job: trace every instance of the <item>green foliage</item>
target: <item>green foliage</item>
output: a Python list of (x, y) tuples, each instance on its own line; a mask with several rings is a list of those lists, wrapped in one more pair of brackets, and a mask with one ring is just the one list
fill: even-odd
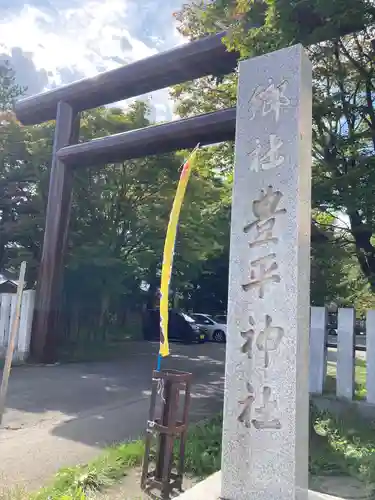
[[(374, 92), (375, 70), (371, 42), (374, 30), (367, 28), (359, 34), (338, 37), (337, 27), (363, 26), (373, 19), (374, 7), (368, 0), (340, 0), (307, 2), (300, 0), (218, 0), (208, 3), (203, 1), (185, 5), (176, 16), (180, 23), (180, 32), (193, 39), (229, 27), (227, 45), (245, 56), (262, 53), (300, 41), (306, 44), (314, 67), (314, 117), (313, 214), (316, 225), (327, 237), (313, 242), (312, 255), (312, 302), (317, 305), (333, 300), (343, 306), (353, 301), (361, 311), (375, 302), (371, 292), (375, 290), (374, 203), (374, 168), (375, 129)], [(74, 344), (128, 336), (127, 324), (130, 312), (140, 312), (145, 303), (151, 304), (159, 283), (164, 240), (170, 211), (178, 180), (181, 163), (188, 153), (184, 152), (76, 170), (62, 302), (63, 343)], [(171, 295), (187, 308), (223, 312), (226, 303), (229, 244), (229, 225), (233, 156), (233, 144), (226, 143), (200, 150), (182, 211), (175, 253)], [(0, 68), (0, 108), (6, 111), (0, 126), (0, 269), (15, 269), (24, 258), (28, 261), (28, 285), (35, 285), (41, 255), (54, 126), (52, 122), (34, 127), (22, 127), (11, 113), (12, 102), (23, 91), (16, 85), (13, 72), (7, 65)], [(236, 73), (227, 76), (217, 75), (178, 85), (172, 91), (177, 113), (184, 117), (235, 105), (237, 77)], [(145, 103), (137, 103), (127, 109), (101, 108), (83, 113), (81, 121), (81, 140), (88, 140), (149, 125)], [(323, 38), (332, 41), (310, 44)]]
[[(169, 154), (76, 170), (75, 174), (62, 303), (63, 314), (59, 323), (61, 328), (61, 347), (70, 348), (88, 341), (103, 341), (114, 337), (127, 338), (129, 316), (140, 313), (148, 297), (145, 285), (159, 286), (160, 272), (165, 235), (182, 163), (190, 152)], [(1, 126), (0, 187), (0, 269), (14, 269), (25, 258), (28, 262), (28, 285), (34, 286), (41, 255), (48, 190), (48, 177), (51, 159), (54, 129), (53, 122), (33, 127), (22, 127), (9, 112)], [(206, 154), (203, 150), (189, 184), (180, 220), (174, 261), (173, 292), (184, 295), (190, 287), (190, 282), (198, 276), (205, 260), (216, 253), (223, 245), (227, 227), (223, 217), (228, 191), (219, 171), (211, 172), (205, 164)], [(81, 120), (81, 140), (88, 140), (149, 125), (146, 105), (138, 101), (126, 111), (113, 108), (101, 108), (84, 113)]]
[(9, 62), (7, 60), (0, 63), (0, 112), (7, 112), (12, 110), (14, 106), (16, 99), (23, 95), (27, 89), (24, 87), (19, 86), (16, 82), (16, 75)]
[(85, 465), (62, 469), (57, 474), (50, 486), (44, 488), (38, 492), (28, 496), (33, 500), (84, 500), (90, 497), (91, 493), (101, 490), (109, 486), (126, 475), (128, 469), (141, 464), (144, 452), (144, 446), (143, 441), (133, 441), (135, 442), (123, 443), (109, 448), (96, 459), (89, 464)]
[[(22, 260), (28, 260), (28, 281), (35, 281), (36, 268), (40, 253), (41, 226), (44, 222), (43, 203), (40, 189), (42, 185), (41, 178), (43, 170), (43, 163), (38, 164), (39, 157), (35, 154), (33, 163), (31, 159), (30, 142), (30, 132), (19, 124), (12, 113), (13, 101), (22, 94), (24, 89), (20, 88), (15, 82), (15, 76), (13, 71), (7, 63), (1, 63), (0, 68), (0, 270), (17, 268)], [(39, 138), (39, 130), (35, 128), (35, 139)]]
[[(374, 210), (374, 175), (375, 121), (374, 100), (375, 62), (371, 41), (375, 34), (371, 25), (375, 20), (374, 3), (367, 0), (335, 0), (331, 1), (281, 0), (217, 0), (208, 4), (202, 1), (184, 7), (178, 15), (181, 33), (192, 38), (224, 29), (229, 29), (225, 42), (229, 50), (236, 50), (244, 57), (262, 54), (299, 42), (305, 44), (314, 67), (313, 148), (313, 203), (315, 224), (328, 238), (313, 240), (312, 257), (312, 302), (319, 305), (332, 300), (344, 305), (354, 302), (362, 311), (365, 305), (373, 304), (372, 293), (375, 289), (375, 249), (372, 243), (375, 223)], [(177, 86), (172, 92), (177, 102), (177, 111), (183, 116), (230, 106), (235, 103), (237, 75), (231, 75), (220, 80), (206, 78)], [(229, 181), (233, 155), (233, 149), (226, 145), (209, 150), (214, 162), (227, 166), (225, 173)], [(360, 34), (338, 35), (344, 31), (349, 33), (364, 27)], [(323, 43), (314, 43), (318, 40), (330, 40)]]
[(327, 412), (319, 412), (315, 410), (312, 416), (317, 433), (322, 437), (326, 444), (325, 449), (329, 452), (324, 454), (315, 452), (313, 461), (311, 467), (313, 472), (319, 474), (330, 472), (334, 474), (338, 472), (356, 477), (364, 482), (369, 487), (369, 493), (374, 492), (375, 484), (375, 434), (374, 427), (372, 423), (363, 419), (359, 413), (348, 406), (347, 412), (346, 412), (338, 418)]
[(221, 457), (222, 431), (222, 413), (193, 427), (188, 434), (188, 438), (185, 453), (185, 468), (186, 472), (191, 474), (195, 477), (206, 477), (220, 469)]
[(371, 26), (375, 20), (375, 8), (372, 0), (332, 0), (328, 2), (324, 0), (296, 0), (292, 2), (288, 0), (220, 0), (212, 3), (209, 8), (205, 10), (205, 16), (214, 26), (218, 26), (218, 20), (224, 20), (229, 30), (229, 36), (225, 39), (229, 49), (239, 51), (243, 57), (259, 55), (297, 43), (301, 43), (307, 46), (323, 41), (337, 39), (346, 34), (360, 31), (366, 26)]
[[(159, 280), (164, 242), (169, 216), (179, 177), (182, 155), (168, 154), (78, 171), (76, 175), (69, 246), (69, 256), (65, 280), (64, 308), (68, 313), (69, 322), (67, 329), (69, 336), (74, 338), (84, 329), (90, 334), (96, 331), (98, 326), (104, 336), (119, 327), (121, 337), (126, 333), (120, 328), (124, 321), (125, 308), (140, 310), (148, 295), (141, 288), (142, 283), (159, 285)], [(220, 223), (221, 200), (225, 187), (219, 179), (197, 164), (189, 184), (179, 224), (178, 239), (176, 244), (172, 285), (175, 292), (183, 293), (189, 286), (189, 282), (199, 271), (202, 262), (219, 247), (222, 234)], [(127, 114), (109, 110), (87, 114), (82, 124), (86, 140), (91, 138), (91, 133), (103, 135), (131, 127), (138, 128), (148, 124), (144, 117), (147, 112), (143, 104), (136, 104)]]

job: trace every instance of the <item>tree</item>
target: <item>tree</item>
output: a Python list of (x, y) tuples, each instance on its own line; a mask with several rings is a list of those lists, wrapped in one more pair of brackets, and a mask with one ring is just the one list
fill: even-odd
[[(185, 7), (178, 15), (182, 33), (193, 38), (225, 28), (229, 28), (229, 34), (225, 42), (229, 50), (236, 50), (244, 57), (258, 55), (302, 41), (306, 45), (314, 67), (313, 146), (313, 208), (332, 215), (330, 228), (323, 224), (322, 228), (330, 233), (328, 247), (313, 248), (313, 259), (326, 265), (326, 275), (333, 285), (329, 255), (337, 255), (336, 249), (342, 249), (340, 260), (343, 270), (348, 259), (354, 254), (357, 261), (372, 290), (375, 291), (375, 252), (373, 237), (375, 220), (374, 215), (374, 176), (375, 118), (374, 103), (375, 61), (372, 44), (374, 29), (368, 26), (359, 33), (339, 37), (339, 30), (347, 30), (373, 25), (375, 17), (375, 6), (368, 0), (335, 0), (328, 2), (318, 0), (314, 2), (281, 0), (217, 0), (207, 5), (204, 1)], [(234, 100), (236, 77), (230, 76), (218, 81), (206, 79), (176, 87), (173, 94), (178, 100), (178, 111), (186, 114), (203, 104), (205, 110), (226, 106)], [(342, 216), (349, 221), (348, 227), (337, 229), (338, 219)], [(340, 294), (343, 289), (336, 283), (335, 293)], [(332, 286), (330, 293), (326, 288), (327, 296), (333, 295)], [(258, 28), (249, 29), (249, 25), (258, 25)], [(315, 43), (323, 38), (329, 41)], [(222, 147), (220, 154), (227, 154)]]
[[(64, 292), (64, 303), (66, 330), (72, 338), (87, 330), (93, 336), (97, 331), (102, 336), (115, 329), (120, 329), (128, 309), (138, 310), (148, 296), (153, 296), (160, 283), (160, 274), (164, 241), (169, 217), (183, 159), (188, 153), (162, 155), (84, 169), (76, 171), (71, 221), (68, 244), (68, 256)], [(197, 166), (190, 181), (180, 220), (175, 254), (172, 290), (182, 295), (189, 286), (188, 282), (196, 275), (205, 259), (217, 249), (220, 232), (215, 218), (224, 188), (221, 182), (208, 175)], [(148, 125), (145, 103), (136, 103), (126, 112), (111, 108), (86, 113), (82, 121), (82, 138), (87, 141), (92, 138)]]
[(19, 86), (16, 82), (16, 77), (15, 73), (10, 64), (8, 60), (0, 63), (0, 112), (8, 112), (13, 110), (14, 104), (16, 100), (26, 92), (26, 87)]
[[(375, 249), (372, 239), (375, 222), (373, 206), (375, 176), (374, 172), (375, 124), (374, 94), (375, 88), (375, 61), (373, 48), (375, 9), (373, 2), (366, 0), (348, 0), (332, 2), (315, 2), (315, 16), (322, 18), (330, 17), (333, 22), (312, 29), (307, 41), (323, 37), (330, 41), (309, 46), (309, 55), (313, 63), (314, 71), (314, 106), (313, 110), (314, 124), (314, 205), (326, 211), (346, 214), (349, 219), (347, 234), (348, 245), (354, 242), (355, 253), (362, 271), (375, 292)], [(244, 54), (250, 51), (249, 42), (254, 41), (255, 52), (260, 53), (268, 46), (263, 41), (272, 39), (275, 46), (288, 45), (303, 37), (292, 13), (301, 2), (293, 4), (276, 0), (268, 3), (268, 24), (264, 29), (249, 35), (242, 40), (240, 35), (245, 19), (230, 43)], [(366, 26), (361, 32), (342, 37), (337, 36), (338, 27), (345, 23), (345, 19), (350, 19), (353, 27)], [(246, 14), (251, 17), (251, 5)], [(245, 4), (238, 1), (237, 6)]]
[[(28, 260), (27, 279), (29, 285), (34, 283), (36, 278), (36, 269), (39, 259), (44, 218), (43, 204), (40, 194), (39, 187), (43, 184), (40, 180), (40, 175), (43, 170), (42, 162), (30, 150), (29, 145), (37, 140), (39, 133), (38, 129), (31, 130), (21, 126), (16, 119), (12, 110), (14, 100), (23, 93), (24, 89), (16, 84), (15, 75), (9, 64), (6, 62), (0, 65), (0, 209), (0, 270), (17, 268), (22, 260)], [(33, 133), (35, 138), (30, 140)]]
[[(159, 286), (163, 247), (168, 220), (183, 160), (189, 152), (168, 154), (75, 170), (73, 197), (63, 292), (63, 313), (60, 323), (67, 338), (74, 339), (87, 334), (93, 339), (104, 338), (112, 331), (122, 331), (127, 311), (138, 310), (147, 299), (147, 285)], [(0, 265), (2, 269), (17, 267), (21, 259), (28, 260), (29, 286), (35, 285), (41, 255), (48, 190), (48, 183), (55, 123), (51, 122), (32, 127), (21, 127), (10, 110), (3, 114), (0, 131)], [(223, 183), (199, 166), (193, 173), (182, 212), (176, 248), (172, 285), (174, 292), (183, 293), (189, 288), (188, 282), (198, 275), (205, 260), (219, 248), (218, 240), (223, 233), (216, 222), (224, 188)], [(86, 141), (103, 136), (149, 125), (145, 103), (137, 102), (126, 110), (111, 108), (101, 108), (83, 113), (81, 120), (80, 139)], [(3, 89), (9, 103), (14, 91)]]

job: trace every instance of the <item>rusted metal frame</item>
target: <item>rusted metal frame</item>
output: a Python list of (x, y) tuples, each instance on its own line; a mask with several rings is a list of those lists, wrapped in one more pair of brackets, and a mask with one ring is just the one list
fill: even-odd
[(78, 142), (80, 121), (79, 115), (67, 102), (59, 102), (57, 106), (56, 124), (53, 149), (52, 163), (50, 175), (49, 189), (42, 257), (39, 270), (33, 328), (33, 334), (31, 338), (31, 357), (39, 361), (50, 362), (56, 360), (57, 336), (57, 320), (60, 307), (61, 286), (64, 261), (70, 217), (73, 179), (73, 172), (71, 167), (62, 163), (57, 154), (59, 149), (63, 147)]
[[(148, 491), (154, 487), (160, 489), (162, 498), (167, 500), (173, 488), (182, 489), (184, 450), (188, 421), (188, 416), (190, 397), (191, 374), (172, 370), (159, 372), (154, 371), (149, 416), (147, 428), (145, 454), (142, 472), (141, 484), (143, 489)], [(155, 433), (159, 436), (155, 470), (149, 472), (149, 456), (152, 438), (151, 433)], [(161, 419), (155, 419), (155, 406), (157, 390), (161, 381), (163, 381), (163, 395), (164, 401)], [(180, 454), (176, 472), (172, 472), (173, 460), (173, 446), (176, 438), (180, 438)], [(180, 395), (180, 390), (185, 390), (185, 398), (181, 422), (177, 419)]]
[(184, 429), (180, 436), (180, 448), (178, 470), (178, 474), (181, 480), (181, 487), (182, 485), (182, 480), (184, 472), (185, 458), (185, 448), (186, 444), (189, 412), (191, 397), (191, 378), (186, 381), (185, 386), (185, 396), (183, 413), (182, 420), (184, 424)]
[(147, 426), (146, 432), (145, 445), (145, 449), (143, 463), (142, 468), (141, 485), (142, 489), (146, 489), (149, 472), (149, 463), (152, 439), (153, 435), (153, 431), (149, 425), (155, 421), (156, 400), (157, 394), (157, 379), (153, 377), (152, 382), (152, 388), (150, 404)]
[[(155, 479), (161, 482), (161, 495), (163, 499), (167, 499), (169, 497), (170, 489), (170, 477), (172, 466), (172, 461), (174, 438), (169, 434), (163, 432), (159, 434), (159, 441), (157, 459), (155, 474)], [(177, 416), (179, 397), (179, 388), (169, 379), (165, 379), (164, 384), (164, 394), (165, 402), (163, 407), (162, 420), (162, 424), (167, 427), (169, 426), (174, 430)]]
[[(162, 499), (165, 500), (170, 498), (170, 496), (171, 492), (175, 489), (177, 490), (181, 490), (181, 481), (179, 475), (177, 478), (177, 475), (172, 473), (170, 479), (168, 487), (168, 491), (167, 496), (163, 497), (163, 493), (162, 495)], [(163, 485), (162, 481), (155, 479), (150, 473), (150, 477), (147, 481), (147, 491), (149, 491), (155, 488), (161, 491)]]
[(192, 376), (192, 374), (187, 372), (183, 372), (179, 370), (171, 369), (167, 369), (169, 370), (154, 371), (153, 373), (153, 377), (157, 380), (169, 380), (177, 383), (181, 383), (184, 384), (187, 380), (191, 380)]
[(206, 145), (235, 139), (236, 108), (229, 108), (168, 123), (125, 132), (62, 148), (58, 153), (59, 159), (68, 165), (83, 167), (106, 162), (122, 161), (126, 159), (142, 157), (155, 154), (160, 154), (182, 149), (194, 148), (198, 142), (202, 145)]
[(186, 425), (181, 421), (176, 421), (176, 426), (172, 429), (171, 429), (165, 426), (160, 423), (160, 419), (156, 419), (154, 422), (153, 427), (154, 430), (160, 433), (167, 434), (173, 436), (178, 436), (186, 430)]

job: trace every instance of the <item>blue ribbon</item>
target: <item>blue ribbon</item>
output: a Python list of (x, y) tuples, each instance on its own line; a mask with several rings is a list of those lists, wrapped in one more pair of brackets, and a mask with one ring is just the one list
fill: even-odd
[(156, 371), (160, 371), (161, 367), (161, 363), (162, 357), (160, 353), (158, 355), (157, 362), (157, 366)]

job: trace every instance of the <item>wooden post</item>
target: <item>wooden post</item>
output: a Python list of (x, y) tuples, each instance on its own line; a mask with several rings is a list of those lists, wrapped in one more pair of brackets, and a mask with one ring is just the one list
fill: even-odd
[(5, 408), (5, 403), (7, 390), (14, 350), (16, 337), (18, 332), (19, 326), (23, 291), (25, 280), (26, 262), (22, 262), (20, 272), (17, 290), (17, 295), (16, 306), (13, 318), (12, 319), (5, 362), (3, 370), (0, 392), (0, 427), (1, 425)]
[(52, 362), (56, 360), (57, 335), (57, 317), (59, 309), (62, 277), (70, 215), (73, 175), (72, 169), (66, 166), (58, 159), (57, 154), (62, 147), (76, 143), (79, 135), (79, 117), (70, 104), (63, 102), (58, 103), (49, 191), (42, 258), (38, 278), (33, 329), (31, 341), (31, 355), (34, 360), (41, 362)]

